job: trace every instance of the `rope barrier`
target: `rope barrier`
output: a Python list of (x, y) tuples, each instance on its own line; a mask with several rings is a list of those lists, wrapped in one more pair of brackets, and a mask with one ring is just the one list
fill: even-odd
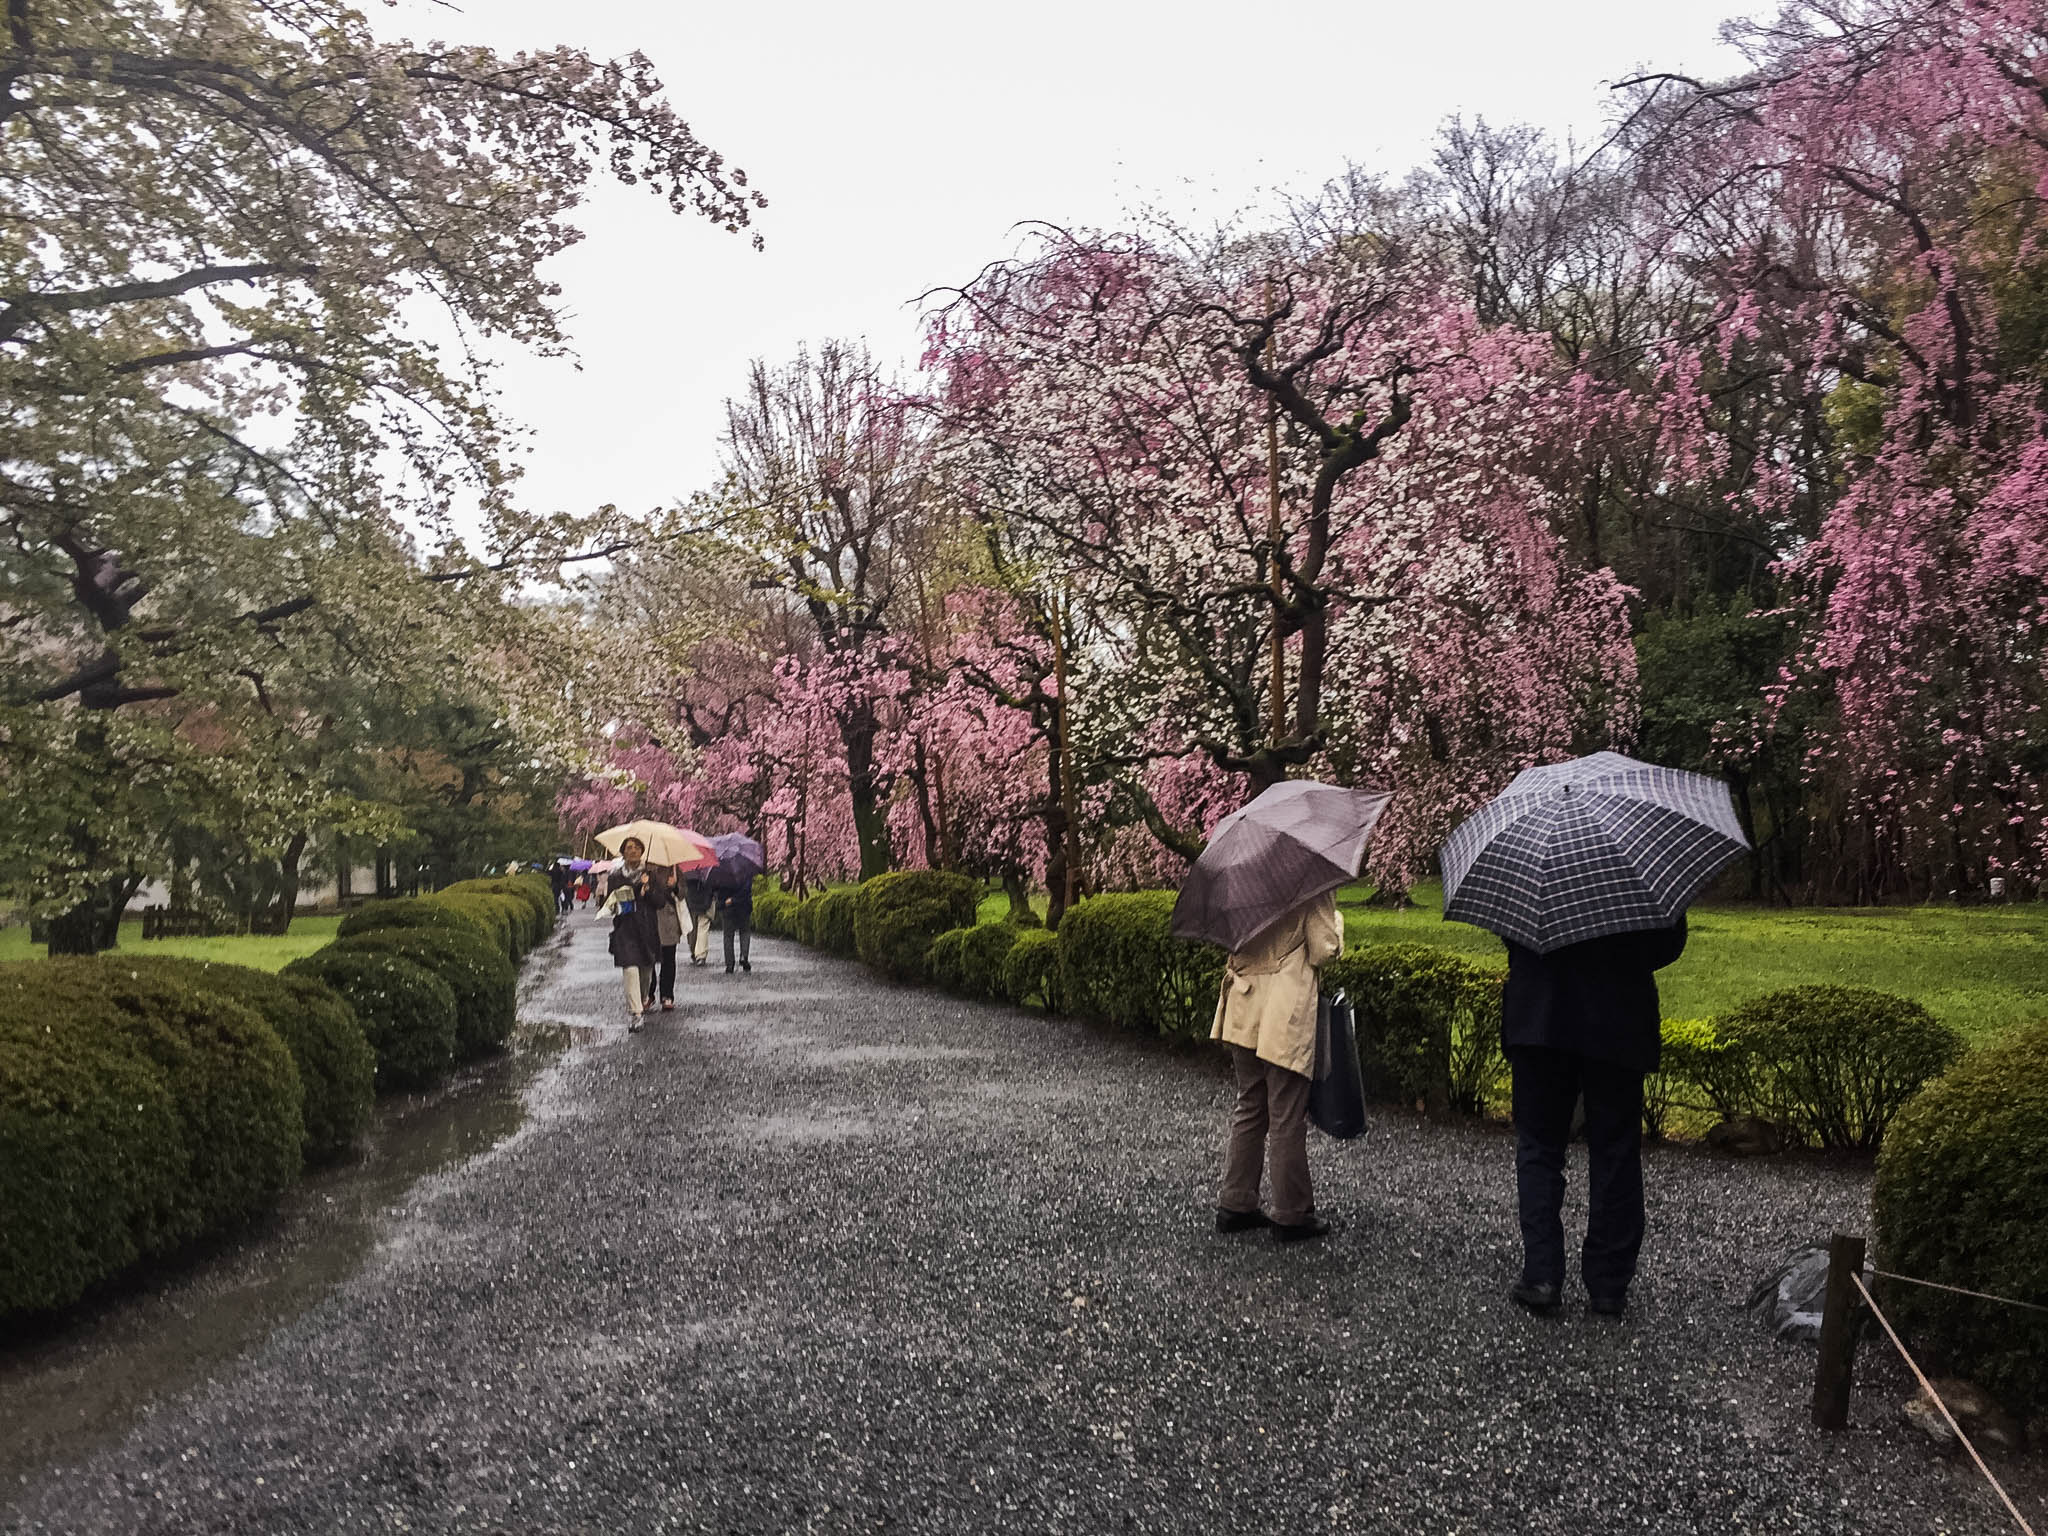
[(2038, 1312), (2048, 1313), (2048, 1305), (2028, 1302), (1880, 1270), (1871, 1270), (1873, 1275), (1881, 1278)]
[(1925, 1394), (1933, 1401), (1952, 1431), (1996, 1493), (2017, 1526), (2027, 1536), (2037, 1535), (1986, 1463), (1904, 1345), (1859, 1275), (1852, 1273), (1849, 1277), (1905, 1362)]

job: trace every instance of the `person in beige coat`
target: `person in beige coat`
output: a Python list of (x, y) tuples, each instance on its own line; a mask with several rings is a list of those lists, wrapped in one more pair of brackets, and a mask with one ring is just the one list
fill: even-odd
[[(1218, 1231), (1235, 1232), (1270, 1226), (1283, 1242), (1320, 1237), (1330, 1229), (1315, 1208), (1306, 1155), (1307, 1110), (1316, 1046), (1319, 969), (1342, 951), (1342, 917), (1328, 893), (1291, 912), (1228, 960), (1211, 1037), (1225, 1042), (1233, 1060), (1237, 1091), (1216, 1218)], [(1270, 1163), (1271, 1216), (1260, 1208), (1261, 1175)]]

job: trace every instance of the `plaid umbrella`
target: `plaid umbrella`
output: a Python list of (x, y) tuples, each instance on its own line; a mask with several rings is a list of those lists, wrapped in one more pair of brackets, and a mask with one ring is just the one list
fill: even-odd
[(717, 865), (705, 874), (707, 883), (738, 889), (745, 886), (765, 870), (765, 856), (761, 845), (753, 839), (737, 833), (726, 833), (711, 838), (711, 846), (717, 856)]
[(1248, 805), (1222, 819), (1181, 887), (1170, 928), (1179, 937), (1209, 940), (1235, 952), (1295, 908), (1355, 878), (1369, 833), (1392, 796), (1384, 791), (1338, 787), (1311, 781), (1287, 781), (1268, 788)]
[(1453, 831), (1441, 852), (1446, 919), (1468, 922), (1540, 952), (1605, 935), (1670, 925), (1720, 871), (1749, 848), (1725, 784), (1708, 776), (1646, 764), (1613, 752), (1601, 752), (1584, 758), (1524, 770), (1501, 795)]

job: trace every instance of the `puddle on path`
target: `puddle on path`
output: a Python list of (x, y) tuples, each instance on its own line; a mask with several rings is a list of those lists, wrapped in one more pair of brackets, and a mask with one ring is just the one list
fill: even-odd
[(387, 1213), (419, 1179), (475, 1157), (512, 1135), (527, 1118), (527, 1090), (572, 1040), (573, 1031), (549, 1024), (527, 1032), (516, 1050), (467, 1071), (433, 1094), (399, 1096), (382, 1102), (354, 1160), (310, 1175), (289, 1192), (277, 1212), (253, 1229), (76, 1316), (45, 1337), (0, 1337), (0, 1490), (20, 1486), (51, 1464), (75, 1463), (123, 1434), (154, 1401), (197, 1384), (310, 1309), (363, 1265), (377, 1243)]

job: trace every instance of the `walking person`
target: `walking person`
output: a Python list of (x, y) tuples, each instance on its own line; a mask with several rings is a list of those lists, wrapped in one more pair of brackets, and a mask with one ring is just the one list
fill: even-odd
[(1590, 1312), (1621, 1316), (1645, 1232), (1641, 1144), (1644, 1078), (1660, 1064), (1661, 1014), (1655, 972), (1680, 958), (1688, 933), (1683, 914), (1672, 926), (1598, 937), (1542, 953), (1509, 939), (1509, 968), (1503, 1001), (1502, 1039), (1512, 1072), (1512, 1111), (1515, 1128), (1518, 1211), (1525, 1255), (1521, 1277), (1511, 1290), (1513, 1301), (1542, 1314), (1559, 1308), (1567, 1260), (1561, 1216), (1567, 1152), (1575, 1106), (1583, 1098), (1588, 1159), (1588, 1223), (1581, 1250), (1581, 1271)]
[[(1306, 1150), (1307, 1110), (1315, 1057), (1320, 968), (1342, 951), (1342, 918), (1330, 893), (1299, 905), (1229, 955), (1211, 1037), (1225, 1042), (1232, 1059), (1237, 1092), (1216, 1214), (1217, 1230), (1232, 1233), (1270, 1226), (1281, 1242), (1322, 1238), (1331, 1228), (1315, 1207)], [(1270, 1173), (1270, 1215), (1259, 1204), (1262, 1174)]]
[(734, 973), (736, 938), (739, 968), (751, 973), (750, 955), (751, 919), (753, 900), (752, 885), (750, 881), (734, 888), (714, 888), (723, 935), (726, 974)]
[(700, 871), (686, 877), (683, 887), (683, 896), (690, 926), (690, 964), (696, 968), (707, 965), (715, 895), (705, 881)]
[(674, 1011), (674, 1003), (678, 945), (683, 940), (685, 917), (683, 904), (678, 895), (680, 881), (672, 870), (660, 869), (661, 898), (656, 911), (659, 951), (657, 984), (662, 1012)]
[(631, 1033), (641, 1028), (643, 1014), (651, 1003), (660, 953), (658, 909), (664, 890), (655, 866), (645, 863), (645, 843), (630, 837), (620, 847), (620, 864), (605, 879), (604, 894), (598, 908), (599, 917), (609, 914), (613, 925), (608, 944), (615, 966), (621, 970)]

